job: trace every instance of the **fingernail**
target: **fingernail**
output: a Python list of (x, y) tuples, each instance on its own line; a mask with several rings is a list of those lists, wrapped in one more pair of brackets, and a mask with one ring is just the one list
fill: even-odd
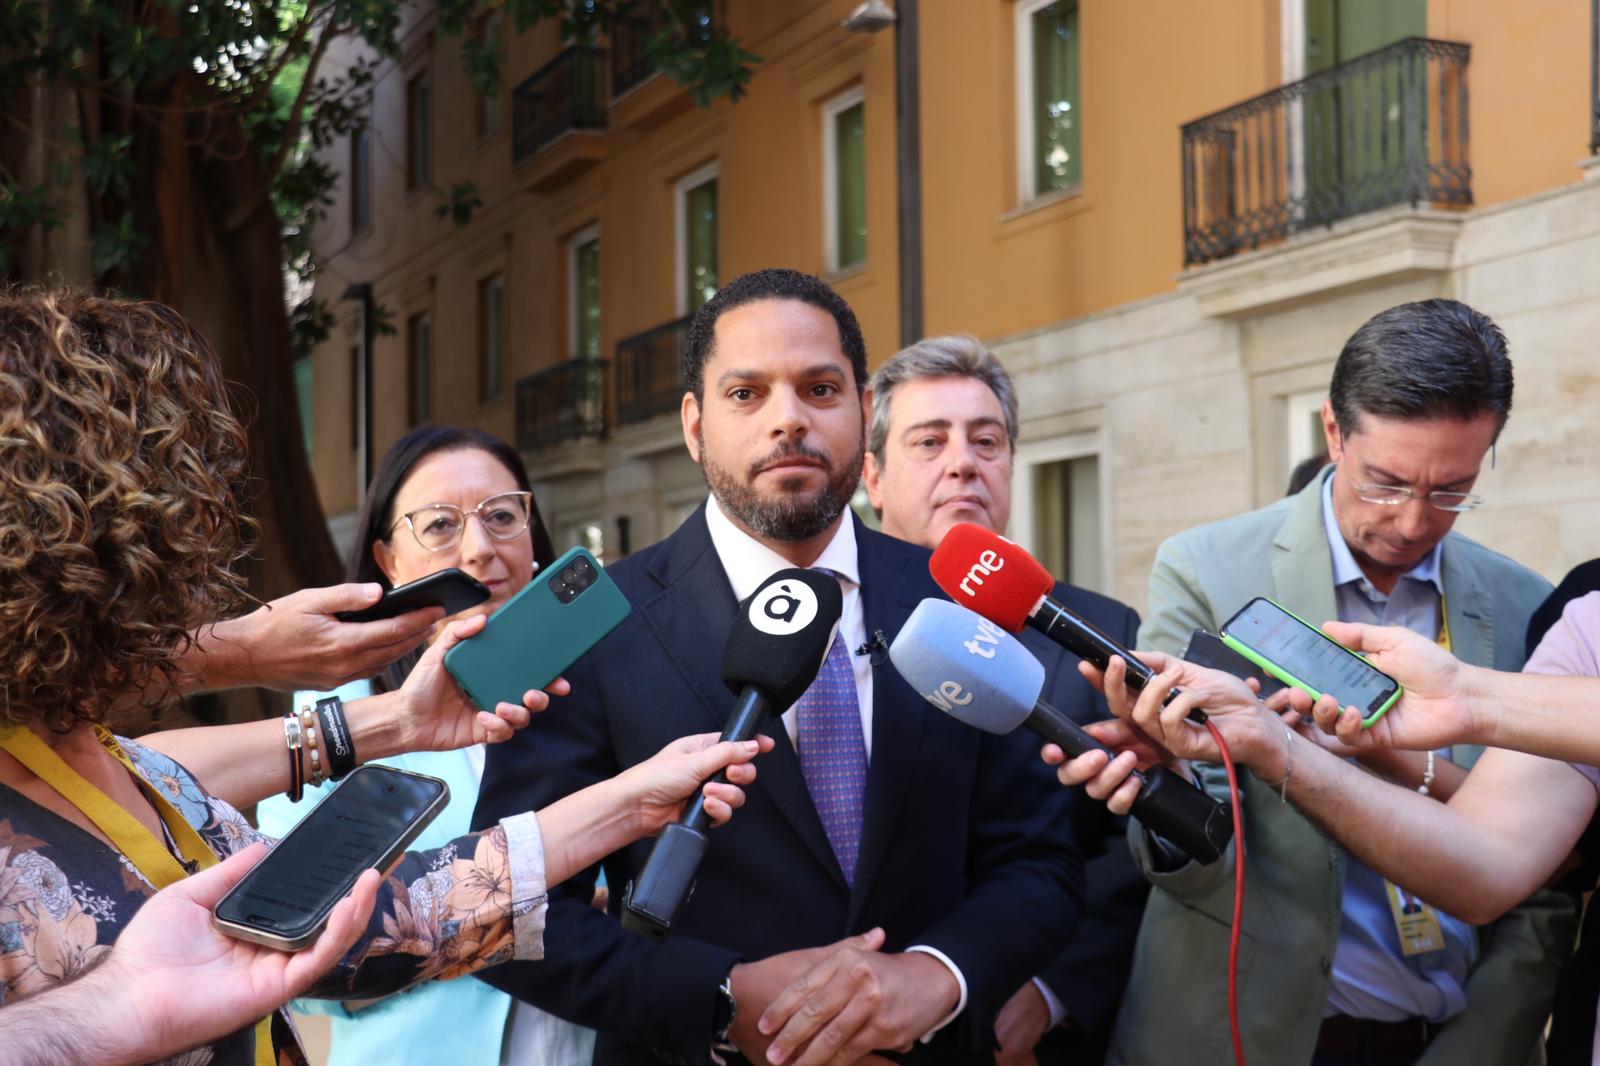
[(743, 749), (748, 752), (759, 752), (759, 742), (754, 740), (743, 742)]
[(783, 1050), (777, 1047), (772, 1047), (768, 1049), (767, 1056), (768, 1061), (776, 1065), (782, 1062), (784, 1058), (784, 1054)]
[(363, 590), (365, 594), (371, 597), (377, 597), (381, 595), (383, 590), (380, 584), (371, 582), (365, 584)]

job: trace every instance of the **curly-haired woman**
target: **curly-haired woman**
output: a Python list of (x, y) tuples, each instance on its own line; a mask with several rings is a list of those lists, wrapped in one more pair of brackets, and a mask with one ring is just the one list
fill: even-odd
[[(114, 734), (131, 691), (149, 701), (184, 685), (193, 632), (210, 620), (225, 617), (248, 597), (234, 568), (249, 542), (238, 511), (246, 477), (244, 433), (231, 413), (215, 356), (202, 338), (168, 307), (62, 291), (0, 294), (0, 1007), (81, 975), (103, 957), (118, 931), (156, 890), (259, 839), (242, 817), (176, 760)], [(344, 1000), (382, 995), (422, 979), (460, 975), (511, 958), (539, 957), (546, 887), (667, 822), (707, 776), (724, 765), (736, 784), (752, 781), (754, 747), (688, 737), (610, 781), (430, 852), (409, 854), (386, 878), (367, 931), (315, 991)], [(304, 1062), (292, 1030), (281, 1013), (182, 1057), (194, 1063)], [(397, 691), (377, 697), (408, 713), (459, 699), (436, 660), (483, 624), (471, 619), (449, 624)], [(708, 811), (725, 819), (744, 797), (736, 785), (709, 786)], [(259, 724), (236, 729), (254, 751)]]

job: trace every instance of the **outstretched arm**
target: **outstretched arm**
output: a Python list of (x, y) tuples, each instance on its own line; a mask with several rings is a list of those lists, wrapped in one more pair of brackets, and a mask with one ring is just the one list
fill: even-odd
[[(1377, 779), (1291, 730), (1235, 677), (1156, 654), (1144, 656), (1161, 676), (1133, 701), (1122, 684), (1124, 666), (1115, 659), (1103, 676), (1088, 667), (1085, 675), (1106, 691), (1109, 707), (1126, 724), (1095, 729), (1112, 746), (1137, 749), (1140, 738), (1126, 727), (1129, 722), (1177, 757), (1215, 761), (1221, 756), (1208, 732), (1185, 719), (1192, 707), (1204, 706), (1227, 742), (1234, 759), (1275, 788), (1286, 783), (1287, 798), (1363, 862), (1441, 908), (1475, 923), (1493, 920), (1541, 886), (1565, 858), (1597, 805), (1596, 789), (1568, 764), (1495, 748), (1486, 752), (1448, 805)], [(1092, 753), (1065, 764), (1059, 773), (1064, 784), (1085, 783), (1091, 796), (1112, 798), (1113, 810), (1127, 810), (1138, 787), (1126, 777), (1133, 758), (1126, 755), (1107, 764), (1103, 755)], [(1161, 707), (1160, 695), (1175, 686), (1185, 690), (1170, 706)], [(1046, 753), (1050, 761), (1061, 761), (1058, 749)], [(1153, 754), (1146, 745), (1140, 754), (1147, 759)]]

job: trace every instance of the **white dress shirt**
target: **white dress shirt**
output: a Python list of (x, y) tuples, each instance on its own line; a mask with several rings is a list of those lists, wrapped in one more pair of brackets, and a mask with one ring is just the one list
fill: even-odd
[[(847, 512), (830, 541), (808, 568), (830, 570), (837, 573), (844, 599), (837, 639), (844, 640), (854, 672), (867, 758), (870, 762), (872, 749), (873, 685), (871, 656), (853, 653), (867, 642), (864, 613), (861, 601), (857, 544), (851, 515)], [(732, 587), (736, 599), (742, 602), (773, 574), (794, 565), (735, 525), (713, 495), (708, 501), (705, 512), (710, 539)], [(950, 970), (960, 988), (956, 1007), (921, 1038), (924, 1043), (963, 1011), (969, 998), (965, 978), (954, 962), (938, 949), (924, 945), (908, 946), (907, 952), (924, 952), (939, 960)], [(781, 716), (791, 743), (797, 746), (797, 711), (792, 707)]]

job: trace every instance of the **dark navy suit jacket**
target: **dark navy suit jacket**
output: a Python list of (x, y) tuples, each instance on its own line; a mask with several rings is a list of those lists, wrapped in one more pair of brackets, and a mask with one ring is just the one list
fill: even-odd
[[(511, 963), (483, 974), (490, 983), (559, 1016), (599, 1029), (595, 1063), (708, 1061), (716, 990), (734, 963), (825, 944), (879, 925), (887, 931), (887, 952), (921, 944), (939, 949), (959, 967), (969, 987), (967, 1010), (905, 1061), (992, 1064), (993, 1016), (1015, 990), (1058, 958), (1080, 921), (1081, 865), (1072, 841), (1068, 795), (1041, 761), (1032, 733), (995, 736), (975, 731), (927, 705), (885, 661), (874, 673), (873, 735), (862, 840), (853, 890), (843, 880), (781, 722), (767, 723), (778, 747), (758, 759), (759, 779), (729, 826), (716, 830), (696, 888), (670, 939), (660, 944), (623, 931), (615, 916), (622, 889), (642, 866), (652, 842), (638, 842), (603, 862), (614, 901), (610, 916), (592, 908), (593, 869), (552, 891), (543, 961)], [(731, 586), (710, 539), (702, 508), (668, 539), (607, 568), (635, 609), (629, 618), (567, 673), (574, 689), (510, 742), (490, 747), (475, 826), (541, 806), (644, 760), (678, 736), (722, 729), (734, 701), (719, 675), (722, 650), (737, 610)], [(893, 637), (918, 601), (941, 594), (928, 573), (928, 551), (867, 530), (856, 523), (865, 628)]]
[[(1105, 805), (1074, 789), (1072, 796), (1072, 823), (1075, 841), (1084, 861), (1085, 889), (1082, 925), (1064, 953), (1039, 975), (1069, 1010), (1074, 1029), (1039, 1051), (1040, 1066), (1049, 1066), (1058, 1050), (1067, 1061), (1099, 1062), (1104, 1056), (1131, 970), (1133, 951), (1150, 885), (1137, 866), (1127, 845), (1126, 819), (1111, 814)], [(1042, 699), (1082, 725), (1111, 717), (1104, 698), (1077, 671), (1078, 658), (1036, 631), (1026, 628), (1019, 639), (1046, 666), (1046, 682)], [(1140, 617), (1132, 608), (1110, 598), (1063, 583), (1056, 586), (1052, 597), (1125, 646), (1135, 649)]]

